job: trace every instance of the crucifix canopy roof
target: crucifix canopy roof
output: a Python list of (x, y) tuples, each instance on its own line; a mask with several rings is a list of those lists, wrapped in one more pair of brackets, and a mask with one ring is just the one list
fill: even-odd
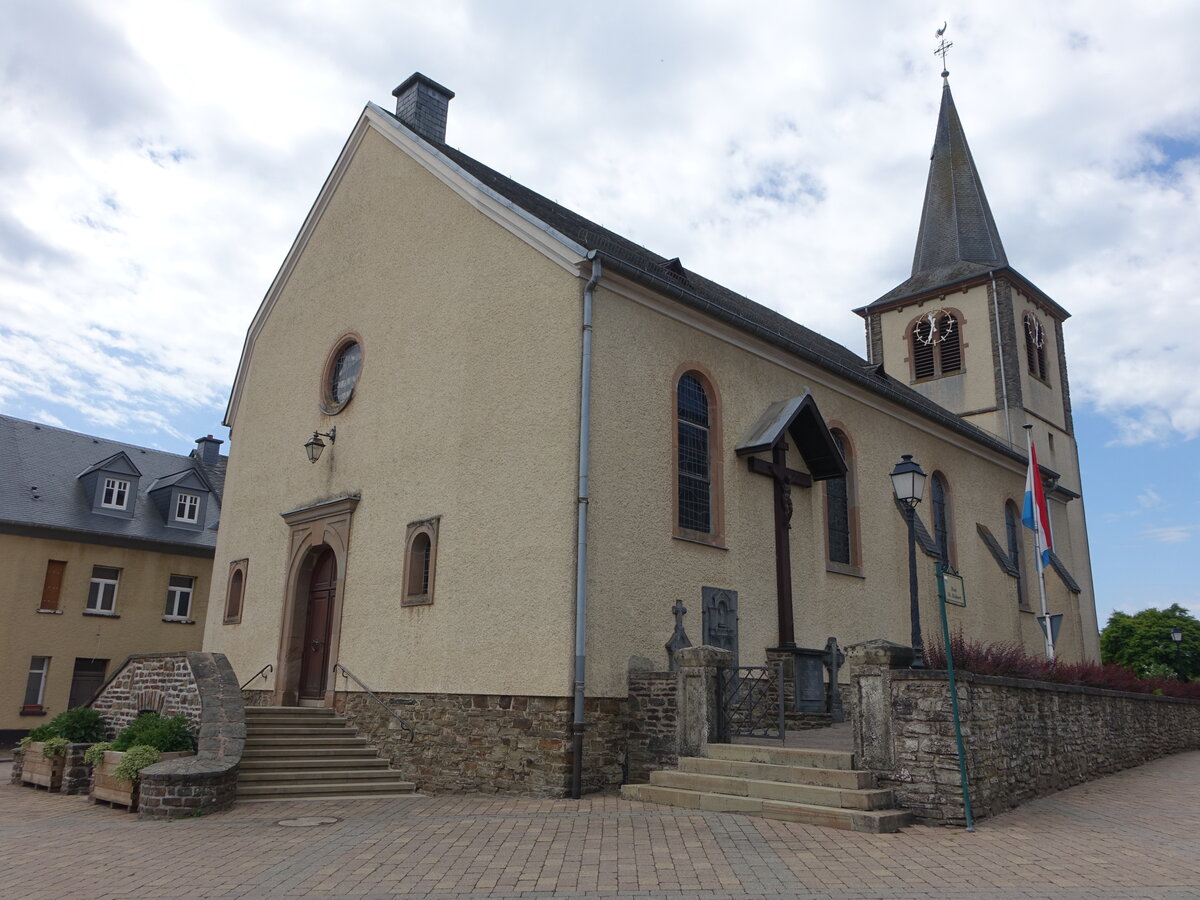
[(813, 480), (823, 480), (844, 475), (848, 469), (833, 438), (810, 393), (805, 393), (797, 397), (772, 403), (749, 430), (736, 449), (738, 457), (772, 449), (786, 434), (790, 435)]

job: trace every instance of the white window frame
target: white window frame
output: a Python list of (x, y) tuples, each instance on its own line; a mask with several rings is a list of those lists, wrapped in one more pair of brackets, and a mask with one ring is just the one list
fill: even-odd
[[(31, 657), (24, 697), (28, 698), (32, 679), (37, 676), (39, 680), (38, 685), (37, 699), (35, 703), (23, 703), (23, 708), (42, 708), (44, 704), (44, 696), (50, 662), (51, 658), (42, 656)], [(40, 660), (40, 667), (36, 666)]]
[[(85, 609), (92, 614), (105, 615), (115, 615), (115, 603), (118, 591), (121, 570), (114, 567), (100, 566), (93, 566), (93, 571), (89, 585), (88, 597)], [(96, 575), (96, 569), (112, 569), (117, 572), (117, 576), (114, 580)], [(107, 609), (105, 603), (106, 588), (112, 587), (108, 597)], [(93, 595), (93, 586), (98, 586), (94, 596)]]
[[(169, 579), (165, 611), (163, 616), (164, 620), (173, 621), (191, 621), (190, 615), (196, 578), (192, 576), (171, 575)], [(185, 586), (181, 584), (177, 585), (173, 583), (176, 579), (182, 580), (186, 579), (189, 583)]]
[(193, 523), (198, 521), (198, 516), (200, 504), (200, 499), (199, 495), (189, 493), (179, 492), (177, 498), (175, 516), (175, 520), (185, 522)]
[(127, 509), (130, 481), (113, 478), (106, 478), (102, 496), (101, 507), (122, 510)]

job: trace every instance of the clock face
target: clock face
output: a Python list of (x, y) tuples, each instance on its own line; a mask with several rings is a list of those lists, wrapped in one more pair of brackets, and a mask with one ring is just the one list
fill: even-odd
[(330, 373), (328, 388), (329, 397), (333, 404), (339, 406), (343, 405), (350, 399), (359, 376), (362, 364), (362, 348), (358, 343), (353, 342), (344, 346), (339, 352)]

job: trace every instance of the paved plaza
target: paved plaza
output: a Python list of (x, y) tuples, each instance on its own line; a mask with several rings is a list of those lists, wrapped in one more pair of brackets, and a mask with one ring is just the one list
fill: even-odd
[(1052, 796), (982, 823), (977, 832), (914, 826), (892, 835), (859, 834), (737, 815), (668, 808), (605, 796), (577, 801), (476, 795), (352, 801), (243, 803), (227, 813), (170, 822), (139, 822), (136, 817), (89, 801), (8, 785), (8, 765), (0, 765), (0, 892), (4, 900), (63, 898), (171, 898), (516, 896), (710, 898), (799, 896), (837, 898), (1200, 898), (1200, 751), (1165, 758)]

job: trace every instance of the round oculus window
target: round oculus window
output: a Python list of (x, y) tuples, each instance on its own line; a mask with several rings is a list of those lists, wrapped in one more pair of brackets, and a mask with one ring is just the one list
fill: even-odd
[(339, 411), (350, 400), (361, 372), (362, 364), (362, 346), (353, 340), (341, 346), (336, 352), (327, 371), (327, 381), (325, 386), (326, 400), (329, 412)]

